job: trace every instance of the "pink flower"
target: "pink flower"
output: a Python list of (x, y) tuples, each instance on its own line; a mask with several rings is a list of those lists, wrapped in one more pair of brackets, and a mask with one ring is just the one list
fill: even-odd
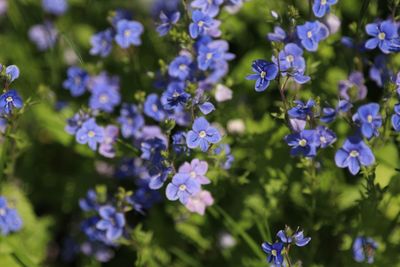
[(190, 164), (186, 162), (180, 166), (178, 173), (183, 174), (185, 174), (196, 180), (200, 184), (209, 184), (210, 180), (204, 175), (206, 174), (208, 169), (208, 165), (206, 161), (201, 161), (198, 159), (193, 159)]
[(203, 216), (205, 212), (205, 210), (207, 206), (211, 206), (214, 202), (214, 200), (210, 192), (209, 192), (205, 190), (201, 191), (195, 195), (191, 196), (186, 204), (186, 208), (191, 212), (195, 212)]

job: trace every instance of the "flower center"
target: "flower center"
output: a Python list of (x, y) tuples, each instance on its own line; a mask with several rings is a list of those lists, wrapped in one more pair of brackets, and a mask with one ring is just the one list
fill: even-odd
[(81, 78), (78, 76), (74, 78), (75, 85), (76, 83), (77, 85), (81, 83)]
[(125, 38), (126, 37), (130, 37), (131, 33), (131, 31), (129, 30), (125, 30), (124, 33)]
[(367, 118), (367, 120), (370, 124), (373, 120), (373, 119), (372, 115), (368, 115)]
[(381, 40), (384, 40), (386, 36), (387, 35), (383, 32), (381, 32), (378, 34), (378, 38)]
[(177, 92), (174, 92), (173, 95), (174, 98), (176, 98), (180, 96), (181, 95)]
[(6, 214), (6, 209), (2, 208), (1, 210), (0, 208), (0, 216), (2, 216)]
[(198, 24), (199, 27), (203, 27), (204, 23), (204, 21), (199, 21)]
[(159, 111), (158, 110), (158, 108), (156, 104), (153, 104), (152, 106), (152, 110), (155, 112)]
[(206, 57), (209, 61), (212, 57), (213, 56), (212, 53), (208, 53), (207, 52)]
[(327, 141), (325, 136), (321, 136), (320, 139), (321, 144), (322, 143), (326, 143)]
[(195, 178), (196, 177), (196, 173), (197, 172), (194, 171), (190, 172), (190, 176), (191, 178)]
[(277, 252), (274, 248), (271, 252), (271, 253), (275, 258), (277, 256)]
[(186, 70), (186, 66), (187, 67), (185, 64), (180, 64), (179, 67), (180, 70), (182, 71)]
[(264, 79), (267, 73), (264, 71), (263, 70), (260, 74), (261, 78)]
[(181, 184), (179, 187), (180, 192), (181, 191), (185, 191), (187, 187), (186, 186), (185, 184)]
[(321, 5), (326, 5), (327, 4), (327, 0), (321, 0)]
[(309, 38), (313, 37), (311, 36), (313, 35), (311, 31), (308, 31), (307, 33), (307, 37)]
[(100, 103), (104, 103), (103, 104), (108, 102), (108, 96), (104, 94), (102, 95), (101, 95), (99, 99)]
[(355, 150), (353, 150), (350, 152), (350, 156), (353, 157), (358, 157), (359, 156), (359, 152)]
[(95, 132), (91, 130), (90, 130), (87, 135), (89, 136), (87, 137), (93, 138), (95, 136)]
[(290, 63), (294, 61), (294, 56), (292, 55), (288, 55), (286, 58), (286, 60)]
[(13, 101), (13, 98), (10, 96), (9, 95), (6, 99), (7, 104), (8, 103)]
[(200, 138), (204, 138), (206, 136), (206, 132), (204, 131), (200, 131), (199, 136)]
[(307, 140), (306, 139), (303, 139), (299, 140), (298, 144), (302, 147), (305, 147), (307, 144)]

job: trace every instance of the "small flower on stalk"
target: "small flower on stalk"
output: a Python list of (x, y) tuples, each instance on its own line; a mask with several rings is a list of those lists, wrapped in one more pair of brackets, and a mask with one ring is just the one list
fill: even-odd
[(268, 62), (264, 60), (258, 59), (260, 60), (255, 60), (252, 64), (252, 69), (255, 74), (248, 75), (245, 79), (252, 80), (256, 80), (255, 89), (257, 92), (261, 92), (266, 90), (270, 83), (270, 81), (275, 79), (278, 73), (278, 67), (273, 63)]

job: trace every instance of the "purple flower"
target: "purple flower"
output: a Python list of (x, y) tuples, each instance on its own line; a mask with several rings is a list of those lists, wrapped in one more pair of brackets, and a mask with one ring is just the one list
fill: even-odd
[(317, 133), (315, 130), (303, 130), (302, 132), (290, 134), (285, 137), (285, 140), (287, 143), (291, 148), (291, 154), (292, 156), (296, 156), (300, 154), (306, 157), (315, 157), (316, 155), (317, 147), (320, 145)]
[(273, 63), (268, 62), (260, 59), (258, 60), (253, 61), (252, 65), (252, 69), (255, 74), (248, 75), (245, 79), (252, 80), (256, 80), (255, 89), (257, 92), (261, 92), (266, 90), (270, 83), (270, 81), (275, 79), (278, 73), (278, 67)]
[(208, 15), (198, 10), (194, 10), (192, 13), (192, 18), (193, 22), (189, 25), (189, 30), (190, 36), (194, 39), (201, 35), (210, 27), (211, 27), (214, 22), (214, 20)]
[(180, 12), (178, 11), (174, 12), (170, 14), (165, 14), (162, 10), (160, 13), (160, 17), (161, 23), (156, 29), (160, 36), (165, 36), (179, 20), (180, 18)]
[(354, 240), (353, 247), (353, 256), (355, 261), (358, 262), (363, 262), (367, 261), (367, 263), (372, 264), (374, 261), (374, 257), (376, 249), (377, 251), (378, 245), (375, 240), (369, 237), (359, 236)]
[(375, 103), (370, 103), (362, 106), (358, 108), (357, 112), (353, 117), (353, 121), (360, 125), (363, 136), (369, 139), (373, 137), (374, 136), (378, 136), (379, 134), (378, 130), (382, 125), (382, 118), (379, 112), (380, 107), (379, 104)]
[(111, 29), (107, 29), (107, 30), (100, 32), (97, 33), (91, 37), (91, 43), (92, 47), (90, 51), (91, 56), (92, 55), (99, 55), (102, 57), (106, 57), (111, 53), (112, 49), (112, 42), (113, 38)]
[(213, 205), (214, 201), (213, 197), (212, 197), (211, 193), (205, 190), (203, 190), (198, 193), (194, 195), (190, 196), (185, 206), (189, 211), (198, 213), (199, 214), (203, 216), (205, 212), (206, 207)]
[(395, 40), (398, 39), (397, 28), (396, 24), (390, 20), (385, 21), (376, 23), (367, 24), (365, 29), (368, 35), (372, 36), (374, 38), (370, 38), (365, 44), (366, 49), (374, 49), (378, 46), (382, 52), (386, 54), (390, 53), (390, 48)]
[(175, 58), (170, 64), (168, 70), (169, 75), (172, 77), (178, 78), (183, 81), (189, 77), (191, 69), (190, 66), (192, 64), (192, 60), (189, 56), (183, 55)]
[(148, 116), (152, 118), (157, 121), (163, 121), (166, 117), (166, 113), (157, 94), (151, 94), (149, 95), (148, 95), (144, 104), (144, 113)]
[(313, 6), (312, 8), (314, 13), (316, 17), (320, 18), (330, 11), (330, 7), (338, 2), (336, 1), (338, 0), (314, 0)]
[(340, 96), (346, 100), (354, 100), (352, 101), (362, 100), (366, 97), (367, 93), (367, 88), (364, 83), (365, 83), (364, 77), (362, 73), (360, 72), (352, 72), (349, 77), (348, 80), (343, 80), (339, 82), (339, 92)]
[(56, 42), (58, 33), (51, 22), (46, 22), (43, 24), (33, 25), (29, 30), (28, 34), (29, 38), (36, 46), (39, 51), (44, 51), (54, 47), (54, 46)]
[(267, 243), (269, 242), (264, 242), (261, 247), (262, 247), (263, 251), (268, 255), (267, 260), (268, 263), (272, 263), (278, 266), (280, 266), (284, 263), (284, 259), (282, 253), (283, 247), (284, 249), (284, 244), (280, 242), (278, 242), (273, 244)]
[(400, 131), (400, 105), (399, 103), (394, 106), (394, 110), (395, 114), (392, 115), (391, 120), (392, 125), (395, 131), (398, 132)]
[(63, 87), (68, 90), (70, 91), (72, 96), (76, 97), (80, 96), (84, 94), (88, 85), (90, 78), (87, 72), (84, 70), (78, 67), (73, 66), (68, 69), (67, 74), (67, 78), (63, 83)]
[(349, 137), (345, 142), (342, 148), (341, 148), (336, 152), (335, 159), (336, 165), (341, 168), (345, 168), (347, 167), (352, 174), (355, 175), (360, 171), (361, 165), (366, 166), (370, 166), (375, 162), (375, 158), (370, 148), (364, 143), (360, 137), (355, 136), (353, 137)]
[(210, 125), (208, 121), (203, 117), (199, 117), (195, 119), (192, 128), (193, 129), (188, 132), (186, 140), (188, 147), (192, 149), (199, 147), (204, 152), (206, 152), (211, 144), (215, 144), (221, 141), (221, 136), (218, 130)]
[(327, 38), (329, 34), (329, 31), (327, 27), (323, 24), (318, 21), (314, 21), (316, 22), (307, 22), (303, 25), (298, 26), (296, 27), (298, 36), (301, 41), (301, 43), (305, 49), (312, 52), (317, 51), (318, 47), (318, 43), (322, 40)]
[(166, 195), (168, 199), (174, 201), (179, 199), (179, 200), (182, 204), (186, 205), (190, 196), (197, 194), (201, 189), (201, 187), (197, 180), (193, 179), (190, 176), (183, 174), (176, 173), (174, 176), (171, 183), (169, 183), (166, 189)]
[(23, 101), (16, 90), (12, 89), (11, 89), (0, 96), (0, 114), (11, 114), (13, 109), (15, 108), (20, 109), (23, 105)]
[(88, 212), (93, 211), (97, 211), (99, 207), (99, 205), (97, 201), (97, 196), (96, 192), (92, 189), (89, 189), (87, 193), (85, 198), (81, 198), (79, 201), (79, 205), (82, 211)]
[(105, 157), (110, 158), (114, 158), (116, 153), (114, 146), (115, 143), (119, 133), (119, 128), (114, 125), (109, 125), (105, 128), (104, 133), (104, 139), (99, 148), (99, 154), (103, 155)]
[(126, 49), (127, 48), (131, 45), (137, 46), (141, 45), (141, 41), (140, 37), (144, 30), (143, 25), (140, 23), (136, 21), (129, 21), (124, 19), (119, 21), (118, 20), (117, 26), (115, 40), (119, 46)]
[(117, 239), (122, 235), (124, 226), (125, 226), (125, 218), (123, 213), (117, 212), (117, 210), (113, 207), (109, 205), (107, 205), (99, 208), (99, 214), (101, 218), (96, 224), (96, 228), (98, 229), (106, 232), (106, 237), (109, 241), (113, 241)]
[(44, 10), (45, 11), (54, 15), (61, 15), (65, 13), (68, 8), (68, 4), (67, 0), (42, 0), (42, 6)]
[(304, 235), (303, 231), (296, 231), (292, 236), (288, 236), (286, 232), (284, 230), (280, 230), (277, 234), (278, 237), (283, 243), (288, 244), (294, 243), (295, 244), (300, 247), (306, 246), (311, 240), (311, 238), (309, 237), (304, 237)]
[(200, 184), (209, 184), (210, 180), (204, 175), (206, 174), (208, 169), (208, 165), (206, 161), (201, 161), (198, 159), (193, 159), (190, 163), (186, 162), (179, 167), (178, 173), (184, 175), (188, 176), (193, 179), (194, 179)]
[(219, 12), (219, 10), (220, 4), (221, 6), (224, 1), (225, 0), (194, 0), (191, 4), (192, 7), (196, 8), (200, 8), (202, 12), (210, 16), (211, 17), (215, 17)]
[(91, 118), (82, 124), (81, 128), (77, 131), (76, 136), (76, 141), (81, 144), (88, 144), (91, 149), (95, 151), (97, 148), (97, 144), (103, 142), (104, 138), (104, 128), (97, 125), (94, 118)]
[(118, 118), (118, 122), (120, 123), (121, 127), (121, 133), (124, 138), (128, 138), (134, 136), (134, 135), (140, 128), (144, 126), (144, 120), (143, 116), (139, 113), (137, 107), (132, 104), (128, 104), (124, 103), (120, 111), (120, 115)]

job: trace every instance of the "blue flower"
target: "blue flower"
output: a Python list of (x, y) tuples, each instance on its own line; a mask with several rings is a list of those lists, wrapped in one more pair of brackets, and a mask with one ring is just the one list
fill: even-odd
[(336, 119), (337, 113), (336, 109), (329, 107), (327, 107), (322, 109), (322, 114), (320, 120), (325, 123), (330, 123), (334, 121)]
[(116, 90), (112, 88), (109, 88), (105, 86), (98, 86), (92, 92), (92, 94), (89, 100), (89, 107), (94, 110), (101, 110), (110, 113), (114, 110), (114, 107), (118, 105), (120, 103), (121, 99), (120, 93)]
[(306, 68), (305, 61), (303, 57), (303, 50), (297, 45), (293, 43), (288, 43), (290, 44), (286, 44), (283, 50), (279, 52), (278, 58), (279, 62), (277, 61), (275, 57), (273, 59), (274, 63), (279, 66), (279, 70), (281, 71), (282, 76), (291, 75), (297, 83), (302, 84), (310, 80), (310, 76), (304, 76), (305, 68)]
[(382, 87), (385, 82), (388, 81), (393, 74), (392, 69), (391, 71), (388, 67), (387, 61), (388, 61), (387, 55), (380, 54), (374, 58), (373, 64), (370, 69), (369, 72), (369, 77), (380, 87)]
[(144, 113), (148, 116), (152, 118), (157, 121), (163, 121), (166, 117), (166, 113), (157, 94), (151, 94), (149, 95), (148, 95), (144, 104)]
[(156, 29), (160, 36), (165, 36), (179, 20), (180, 18), (180, 12), (178, 11), (174, 12), (170, 14), (165, 14), (162, 10), (160, 14), (161, 23)]
[(371, 238), (369, 237), (359, 236), (354, 240), (353, 247), (353, 256), (355, 261), (359, 262), (363, 262), (367, 261), (367, 263), (371, 264), (374, 262), (374, 258), (375, 252), (378, 248), (378, 244)]
[(318, 136), (315, 130), (303, 130), (302, 132), (290, 134), (285, 137), (285, 140), (287, 143), (291, 148), (291, 154), (292, 156), (296, 156), (300, 154), (306, 157), (314, 157), (316, 156), (317, 148), (320, 144), (319, 141)]
[(180, 106), (184, 106), (187, 101), (189, 100), (190, 96), (185, 90), (185, 84), (182, 82), (171, 82), (168, 86), (166, 91), (164, 92), (162, 96), (161, 101), (165, 110), (171, 110), (176, 108)]
[(270, 82), (270, 81), (275, 79), (278, 73), (278, 67), (273, 63), (268, 62), (260, 59), (258, 60), (253, 61), (252, 66), (252, 70), (257, 74), (252, 74), (245, 77), (249, 80), (256, 80), (255, 89), (257, 92), (261, 92), (265, 90), (269, 86)]
[(183, 81), (189, 77), (191, 69), (190, 66), (192, 64), (192, 60), (189, 56), (183, 55), (175, 58), (170, 64), (168, 70), (169, 75), (172, 77), (178, 78)]
[(132, 13), (128, 10), (121, 8), (119, 8), (112, 12), (112, 16), (111, 21), (112, 26), (117, 27), (118, 22), (122, 20), (128, 20), (128, 21), (132, 20)]
[(210, 125), (208, 121), (204, 117), (200, 117), (195, 119), (194, 124), (193, 122), (192, 130), (189, 131), (187, 135), (186, 142), (189, 148), (193, 149), (199, 147), (204, 152), (206, 152), (211, 144), (216, 144), (221, 140), (221, 136), (218, 130)]
[(374, 136), (378, 136), (379, 134), (378, 130), (382, 125), (382, 118), (380, 114), (379, 113), (380, 106), (376, 103), (370, 103), (362, 106), (358, 108), (357, 112), (353, 117), (353, 121), (360, 125), (363, 136), (369, 139), (373, 137)]
[(366, 49), (374, 49), (378, 46), (382, 52), (386, 54), (390, 53), (390, 48), (395, 40), (398, 39), (397, 28), (396, 24), (389, 20), (384, 21), (376, 23), (366, 24), (366, 30), (367, 34), (373, 37), (368, 40), (365, 44)]
[(0, 196), (0, 230), (2, 235), (7, 235), (12, 232), (16, 232), (20, 230), (22, 226), (22, 221), (17, 211), (17, 210), (14, 209), (8, 206), (8, 204), (6, 198), (2, 196)]
[(118, 137), (119, 133), (119, 128), (116, 126), (111, 124), (104, 128), (104, 136), (103, 141), (100, 145), (99, 150), (99, 154), (105, 157), (110, 158), (114, 158), (116, 154), (116, 150), (114, 146)]
[(278, 42), (285, 42), (288, 38), (288, 37), (286, 33), (281, 27), (277, 26), (274, 27), (274, 32), (272, 33), (268, 33), (267, 37), (269, 41)]
[(166, 190), (166, 195), (169, 200), (174, 201), (179, 199), (180, 202), (185, 205), (187, 202), (190, 196), (197, 194), (201, 189), (201, 187), (197, 180), (196, 180), (185, 174), (176, 173), (174, 176), (171, 183), (168, 184)]
[(342, 148), (337, 151), (335, 155), (335, 161), (337, 166), (341, 168), (345, 168), (347, 167), (352, 174), (355, 175), (360, 171), (361, 165), (366, 166), (370, 166), (375, 162), (375, 158), (370, 148), (363, 142), (361, 138), (357, 136), (353, 136), (348, 138), (345, 142)]
[(283, 247), (284, 249), (284, 245), (282, 242), (278, 242), (273, 244), (267, 243), (269, 242), (264, 242), (261, 247), (262, 247), (263, 251), (268, 255), (267, 260), (268, 263), (272, 263), (278, 266), (280, 266), (284, 263), (284, 259), (282, 253)]
[(151, 165), (149, 169), (150, 179), (149, 184), (149, 188), (153, 190), (156, 190), (162, 187), (170, 174), (172, 172), (172, 168), (171, 167), (167, 167), (161, 164)]
[(15, 108), (20, 109), (23, 105), (23, 101), (16, 90), (12, 89), (11, 89), (0, 96), (0, 113), (7, 114), (11, 114), (13, 109)]
[(398, 132), (400, 131), (400, 103), (399, 103), (394, 106), (394, 111), (396, 113), (392, 115), (391, 120), (392, 125), (395, 131)]
[(296, 245), (300, 247), (306, 246), (311, 240), (311, 238), (309, 237), (304, 237), (304, 235), (303, 231), (296, 231), (292, 236), (288, 236), (286, 232), (284, 230), (280, 230), (277, 234), (278, 237), (283, 243), (288, 244), (294, 243)]
[(186, 145), (186, 133), (182, 131), (179, 131), (172, 135), (172, 145), (173, 149), (177, 154), (181, 154), (187, 152), (188, 150), (188, 149)]
[(93, 211), (97, 211), (99, 207), (99, 203), (97, 201), (97, 196), (96, 191), (93, 190), (93, 189), (89, 189), (87, 193), (85, 198), (80, 199), (79, 201), (79, 205), (82, 211), (88, 212)]
[(141, 41), (140, 37), (144, 30), (143, 25), (140, 23), (136, 21), (130, 21), (123, 19), (118, 22), (117, 25), (115, 40), (119, 46), (126, 49), (127, 48), (131, 45), (137, 46), (141, 45)]
[[(6, 74), (8, 77), (9, 83), (11, 83), (19, 77), (20, 73), (19, 68), (15, 65), (9, 65), (11, 66), (7, 66), (6, 70)], [(1, 68), (0, 71), (1, 73)]]
[(104, 136), (104, 128), (97, 125), (95, 121), (95, 119), (91, 118), (82, 124), (81, 128), (77, 131), (76, 136), (76, 141), (81, 144), (88, 144), (91, 149), (95, 151), (97, 148), (97, 144), (103, 142)]
[(227, 53), (228, 48), (228, 44), (226, 41), (218, 40), (203, 45), (199, 45), (198, 54), (197, 60), (199, 69), (204, 71), (210, 68), (216, 68), (221, 69), (220, 63), (226, 64), (226, 60), (230, 60), (234, 58), (234, 55), (230, 53)]
[(206, 30), (207, 29), (211, 27), (214, 22), (214, 20), (209, 16), (198, 10), (196, 10), (192, 12), (192, 18), (193, 22), (189, 25), (189, 32), (191, 37), (195, 39), (196, 38), (200, 35), (202, 35)]
[(307, 120), (307, 119), (312, 117), (313, 115), (313, 108), (315, 105), (315, 104), (314, 100), (310, 99), (311, 100), (308, 100), (306, 104), (300, 100), (296, 100), (293, 102), (297, 105), (288, 111), (288, 115), (292, 118), (300, 119), (303, 120)]
[(144, 127), (144, 120), (143, 116), (139, 113), (137, 108), (135, 105), (131, 104), (125, 104), (127, 103), (123, 104), (120, 111), (120, 115), (118, 118), (118, 122), (120, 123), (121, 127), (121, 133), (124, 138), (128, 138), (134, 136), (135, 132), (139, 130), (143, 125)]
[(313, 6), (312, 8), (315, 15), (315, 16), (320, 18), (330, 11), (330, 7), (338, 2), (336, 1), (338, 0), (314, 0)]
[(155, 137), (142, 142), (141, 145), (141, 149), (142, 155), (141, 153), (141, 158), (152, 162), (155, 165), (160, 164), (163, 159), (161, 152), (166, 150), (166, 145), (164, 141), (156, 137)]
[(113, 38), (112, 31), (111, 29), (107, 29), (107, 30), (99, 32), (92, 36), (90, 41), (92, 46), (90, 53), (92, 55), (100, 55), (101, 57), (105, 57), (109, 55), (111, 53), (112, 49), (112, 42)]
[(71, 95), (75, 97), (83, 95), (89, 82), (90, 78), (87, 72), (84, 70), (78, 67), (73, 66), (68, 69), (67, 74), (67, 78), (63, 83), (63, 87), (71, 92)]
[(324, 126), (319, 126), (315, 129), (318, 136), (319, 141), (320, 145), (321, 148), (325, 148), (329, 146), (335, 142), (336, 140), (336, 134), (331, 130)]
[(96, 228), (98, 229), (106, 232), (106, 237), (109, 241), (113, 241), (117, 239), (123, 234), (123, 230), (125, 225), (125, 219), (124, 214), (119, 212), (113, 207), (109, 205), (107, 205), (99, 208), (99, 214), (101, 218), (96, 224)]
[(300, 25), (296, 27), (298, 36), (301, 41), (301, 43), (306, 50), (313, 52), (313, 51), (317, 51), (319, 42), (324, 39), (328, 36), (329, 32), (328, 28), (323, 24), (317, 21), (313, 22), (307, 22), (303, 25)]
[(219, 12), (219, 6), (223, 4), (224, 0), (194, 0), (191, 4), (192, 7), (196, 8), (200, 8), (202, 12), (210, 16), (211, 17), (215, 17)]
[(65, 128), (65, 131), (70, 134), (73, 135), (75, 135), (77, 131), (81, 128), (82, 124), (89, 119), (90, 119), (90, 117), (89, 115), (81, 111), (77, 113), (72, 117), (68, 119), (67, 120), (67, 124)]
[(45, 11), (52, 14), (57, 15), (61, 15), (65, 13), (68, 8), (68, 5), (67, 0), (42, 0), (42, 6), (44, 10)]

